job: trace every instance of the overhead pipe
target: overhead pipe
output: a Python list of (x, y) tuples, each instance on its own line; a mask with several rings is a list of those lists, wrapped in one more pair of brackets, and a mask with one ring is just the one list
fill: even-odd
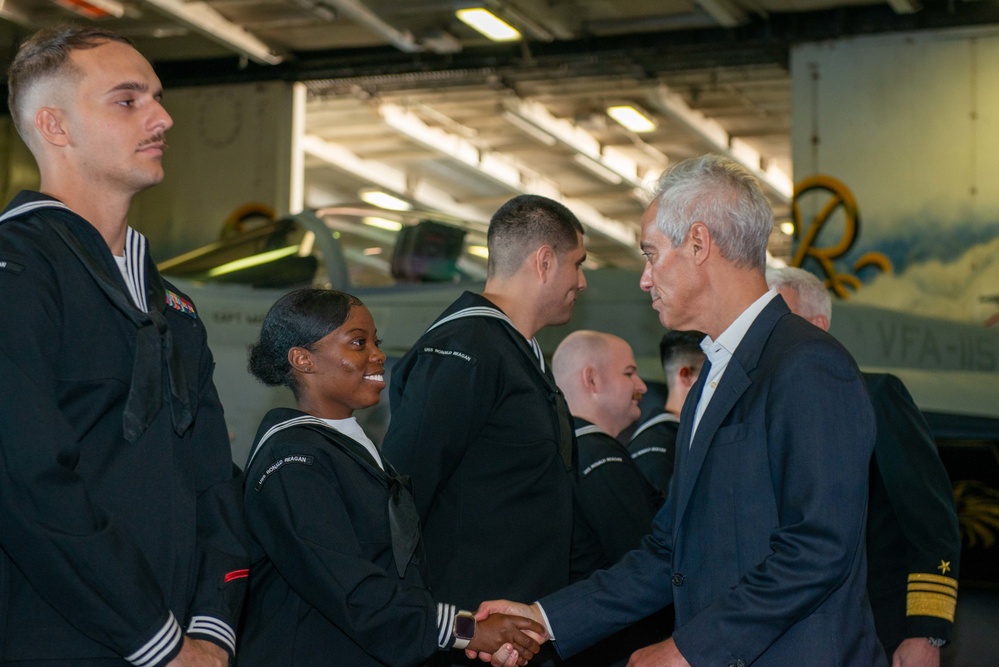
[(426, 49), (417, 42), (413, 35), (408, 31), (401, 31), (385, 21), (369, 9), (359, 0), (326, 0), (326, 4), (330, 5), (346, 16), (366, 27), (385, 39), (394, 46), (403, 52), (410, 53), (422, 52)]

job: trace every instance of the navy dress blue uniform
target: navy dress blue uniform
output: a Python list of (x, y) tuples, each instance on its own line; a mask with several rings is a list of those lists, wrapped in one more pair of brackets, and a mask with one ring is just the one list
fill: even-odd
[(870, 473), (870, 505), (867, 534), (868, 562), (868, 588), (879, 638), (890, 657), (903, 639), (908, 637), (950, 639), (956, 604), (961, 543), (951, 484), (928, 426), (902, 382), (894, 376), (885, 374), (864, 374), (874, 408), (877, 425), (877, 435)]
[(642, 538), (650, 532), (653, 518), (664, 500), (644, 478), (633, 463), (625, 447), (614, 438), (586, 420), (574, 416), (578, 455), (575, 496), (577, 505), (575, 531), (592, 536), (584, 553), (578, 546), (580, 539), (576, 538), (577, 546), (573, 554), (573, 579), (584, 578), (596, 570), (611, 566), (630, 550), (638, 546)]
[(673, 474), (675, 463), (676, 441), (679, 429), (679, 419), (670, 412), (661, 412), (640, 425), (632, 435), (627, 445), (627, 449), (632, 459), (647, 481), (664, 497), (668, 494), (669, 484)]
[(874, 422), (870, 401), (855, 364), (840, 344), (816, 327), (791, 314), (781, 298), (774, 298), (759, 314), (736, 349), (691, 442), (693, 413), (711, 368), (704, 367), (682, 411), (675, 479), (665, 507), (656, 517), (652, 534), (615, 566), (540, 601), (550, 620), (559, 652), (567, 656), (672, 601), (677, 623), (672, 639), (692, 666), (710, 665), (776, 667), (801, 665), (837, 667), (886, 664), (884, 652), (877, 640), (867, 598), (864, 528), (867, 502), (866, 476), (874, 443)]
[[(0, 661), (43, 660), (66, 665), (85, 659), (158, 667), (180, 651), (181, 625), (190, 637), (211, 641), (232, 652), (247, 570), (241, 503), (221, 407), (212, 382), (213, 361), (206, 344), (205, 330), (190, 300), (162, 281), (147, 254), (131, 268), (143, 273), (150, 312), (144, 314), (131, 303), (126, 284), (103, 238), (92, 225), (49, 197), (25, 191), (7, 208), (25, 211), (0, 224), (0, 309), (6, 321), (0, 329), (0, 650)], [(139, 368), (139, 358), (151, 363)]]
[[(254, 542), (249, 594), (238, 658), (239, 667), (284, 667), (332, 664), (406, 667), (424, 663), (441, 646), (450, 645), (454, 605), (437, 605), (430, 595), (412, 497), (397, 486), (402, 483), (386, 461), (384, 471), (360, 443), (297, 410), (281, 408), (269, 411), (259, 429), (246, 475), (245, 502), (247, 523)], [(413, 535), (393, 535), (389, 506), (396, 493), (403, 512), (411, 512)], [(274, 432), (256, 453), (259, 441), (273, 427), (287, 427)], [(440, 642), (439, 617), (446, 632)]]
[[(653, 520), (664, 499), (642, 476), (623, 445), (610, 435), (584, 419), (574, 417), (578, 452), (575, 495), (576, 505), (573, 546), (572, 580), (582, 579), (599, 569), (610, 567), (629, 551), (637, 547), (651, 529)], [(574, 667), (624, 666), (634, 651), (666, 638), (672, 626), (671, 610), (663, 610), (611, 636), (573, 657), (565, 663)]]
[(452, 304), (394, 367), (390, 387), (392, 417), (382, 450), (401, 472), (411, 477), (426, 548), (433, 594), (466, 609), (476, 609), (481, 601), (500, 598), (532, 600), (569, 584), (573, 513), (572, 476), (574, 437), (568, 407), (540, 357), (540, 350), (524, 338), (500, 310), (483, 296), (467, 292)]

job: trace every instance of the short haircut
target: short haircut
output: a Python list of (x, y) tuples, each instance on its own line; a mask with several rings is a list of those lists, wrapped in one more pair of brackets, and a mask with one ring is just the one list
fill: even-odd
[(779, 268), (768, 268), (766, 274), (767, 282), (770, 288), (779, 291), (783, 288), (789, 288), (797, 294), (798, 300), (799, 315), (807, 319), (823, 316), (831, 323), (832, 308), (829, 292), (821, 280), (813, 274), (803, 269), (794, 267), (783, 267)]
[(249, 347), (248, 371), (267, 386), (285, 385), (298, 397), (298, 390), (288, 358), (288, 351), (295, 346), (311, 350), (315, 343), (344, 324), (352, 307), (364, 305), (356, 296), (334, 290), (317, 288), (308, 288), (293, 291), (283, 296), (270, 308), (263, 321), (259, 341)]
[(67, 25), (54, 28), (40, 30), (22, 43), (8, 71), (8, 105), (17, 131), (25, 142), (29, 142), (31, 121), (27, 116), (28, 110), (24, 106), (32, 88), (42, 80), (55, 75), (76, 74), (75, 70), (69, 62), (69, 56), (74, 51), (94, 48), (109, 41), (119, 42), (134, 46), (131, 41), (112, 31), (103, 28), (92, 26)]
[(699, 371), (707, 357), (700, 346), (700, 342), (704, 339), (705, 334), (697, 331), (686, 331), (668, 330), (663, 336), (659, 344), (660, 359), (666, 379), (668, 388), (672, 388), (676, 375), (680, 368), (687, 366), (696, 367)]
[(773, 212), (756, 176), (735, 160), (716, 155), (705, 155), (680, 162), (665, 171), (653, 188), (654, 201), (659, 204), (655, 222), (675, 247), (681, 245), (694, 222), (702, 222), (709, 230), (722, 255), (738, 267), (765, 270), (767, 245), (773, 226)]
[(488, 265), (488, 276), (510, 276), (518, 270), (527, 256), (541, 246), (547, 243), (560, 257), (578, 246), (577, 234), (585, 234), (584, 228), (574, 214), (564, 205), (546, 197), (535, 195), (520, 195), (508, 201), (496, 211), (489, 224), (487, 242), (489, 254)]
[(604, 333), (592, 330), (576, 330), (567, 335), (559, 344), (553, 355), (551, 365), (552, 374), (558, 385), (565, 387), (571, 376), (587, 365), (602, 366), (606, 356), (611, 336)]

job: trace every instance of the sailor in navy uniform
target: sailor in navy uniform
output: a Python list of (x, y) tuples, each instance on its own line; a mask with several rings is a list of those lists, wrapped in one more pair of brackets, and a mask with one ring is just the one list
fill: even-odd
[(532, 599), (568, 584), (572, 533), (574, 435), (568, 408), (549, 371), (534, 335), (543, 327), (569, 320), (578, 290), (584, 289), (582, 227), (570, 210), (548, 198), (526, 195), (512, 199), (495, 213), (488, 231), (489, 273), (483, 294), (465, 293), (443, 313), (394, 368), (390, 391), (392, 416), (382, 449), (402, 472), (411, 476), (426, 544), (434, 593), (464, 606), (502, 595)]
[(424, 663), (439, 650), (483, 645), (490, 653), (513, 641), (523, 665), (539, 647), (516, 628), (544, 629), (522, 618), (476, 623), (470, 611), (461, 612), (454, 604), (435, 602), (428, 587), (418, 519), (407, 480), (397, 474), (357, 423), (352, 411), (377, 404), (383, 387), (385, 355), (379, 349), (371, 314), (355, 297), (331, 290), (303, 289), (281, 297), (265, 317), (259, 343), (251, 348), (250, 371), (267, 385), (284, 384), (293, 389), (299, 409), (272, 409), (261, 424), (247, 463), (245, 494), (246, 520), (253, 540), (251, 576), (239, 651), (240, 667), (309, 667), (322, 664), (415, 666)]

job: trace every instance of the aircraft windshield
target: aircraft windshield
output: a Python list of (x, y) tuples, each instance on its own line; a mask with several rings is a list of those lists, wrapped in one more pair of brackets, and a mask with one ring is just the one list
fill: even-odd
[(159, 268), (166, 275), (204, 283), (233, 283), (259, 288), (288, 289), (306, 285), (330, 286), (342, 289), (361, 287), (387, 287), (408, 283), (454, 283), (485, 279), (487, 264), (484, 233), (438, 219), (426, 213), (367, 210), (357, 207), (338, 207), (258, 224), (219, 241), (162, 263)]

